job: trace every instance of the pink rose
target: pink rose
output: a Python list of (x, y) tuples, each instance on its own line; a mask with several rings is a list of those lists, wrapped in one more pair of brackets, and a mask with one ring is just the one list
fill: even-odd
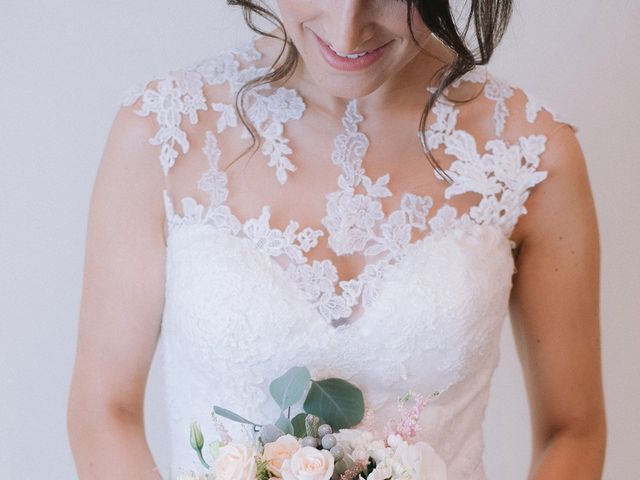
[(290, 434), (286, 434), (279, 437), (276, 441), (264, 444), (263, 459), (267, 461), (267, 469), (277, 477), (275, 478), (281, 478), (281, 467), (284, 460), (289, 459), (300, 447), (297, 438)]
[(255, 480), (257, 471), (256, 456), (255, 446), (236, 443), (229, 443), (220, 448), (219, 455), (215, 461), (214, 470), (216, 480)]
[(328, 450), (320, 450), (314, 447), (309, 446), (305, 446), (298, 449), (289, 459), (285, 459), (281, 468), (281, 478), (284, 480), (330, 480), (334, 470), (334, 457)]

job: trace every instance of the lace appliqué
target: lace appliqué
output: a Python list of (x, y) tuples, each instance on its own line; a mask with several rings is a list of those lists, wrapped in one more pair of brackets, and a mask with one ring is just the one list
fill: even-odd
[[(479, 65), (462, 76), (451, 84), (452, 87), (458, 88), (462, 82), (466, 82), (484, 84), (483, 92), (486, 98), (495, 102), (494, 114), (495, 132), (497, 137), (500, 137), (504, 131), (507, 118), (510, 112), (506, 104), (506, 100), (514, 96), (514, 90), (509, 84), (498, 77), (492, 75), (484, 65)], [(428, 89), (432, 94), (436, 89), (430, 88)], [(444, 93), (448, 95), (448, 87)]]
[[(268, 68), (256, 68), (253, 64), (241, 70), (238, 55), (249, 63), (262, 57), (253, 44), (254, 39), (239, 48), (227, 50), (212, 58), (202, 61), (194, 67), (176, 70), (160, 77), (153, 89), (146, 85), (135, 85), (126, 92), (121, 101), (122, 106), (131, 106), (140, 98), (143, 106), (135, 112), (142, 117), (154, 114), (160, 127), (155, 136), (148, 141), (152, 144), (162, 146), (159, 159), (166, 177), (179, 154), (178, 147), (184, 155), (188, 153), (190, 145), (185, 131), (181, 126), (183, 115), (193, 124), (198, 123), (198, 112), (208, 110), (209, 106), (206, 101), (203, 90), (205, 84), (218, 85), (228, 82), (232, 94), (236, 93), (245, 83), (268, 72)], [(295, 171), (295, 167), (288, 158), (292, 151), (283, 135), (283, 124), (289, 120), (301, 118), (306, 105), (294, 90), (281, 87), (268, 97), (259, 93), (269, 88), (269, 85), (261, 85), (249, 90), (244, 98), (249, 117), (263, 140), (262, 152), (270, 158), (269, 165), (275, 167), (278, 181), (283, 185), (286, 181), (288, 171)], [(217, 123), (217, 130), (220, 134), (228, 127), (238, 126), (237, 115), (233, 104), (215, 102), (210, 106), (221, 115)], [(248, 130), (243, 126), (243, 138), (249, 137)]]
[[(479, 153), (474, 137), (466, 131), (455, 129), (458, 112), (450, 102), (440, 102), (434, 110), (437, 118), (433, 125), (433, 130), (426, 135), (429, 147), (435, 149), (444, 144), (444, 152), (455, 157), (447, 172), (454, 182), (445, 191), (445, 198), (449, 199), (456, 195), (468, 192), (477, 192), (483, 197), (477, 206), (472, 207), (468, 216), (478, 224), (498, 226), (508, 238), (511, 234), (519, 216), (526, 213), (525, 203), (529, 195), (529, 189), (547, 177), (547, 171), (537, 171), (540, 164), (540, 155), (545, 151), (547, 137), (542, 135), (521, 136), (517, 144), (511, 145), (500, 139), (489, 140), (485, 145), (485, 153)], [(448, 211), (443, 212), (443, 221), (451, 222), (456, 210), (450, 206)]]
[(549, 107), (547, 103), (541, 100), (534, 95), (527, 92), (527, 101), (525, 111), (526, 118), (529, 123), (533, 123), (535, 122), (540, 111), (544, 109), (551, 114), (554, 121), (567, 124), (572, 128), (574, 132), (578, 132), (579, 129), (574, 122), (562, 117), (553, 109)]
[[(213, 133), (209, 131), (203, 151), (208, 158), (210, 167), (203, 175), (198, 186), (210, 194), (211, 202), (207, 210), (190, 197), (182, 199), (184, 217), (174, 215), (172, 226), (187, 223), (204, 223), (250, 239), (255, 247), (272, 257), (287, 256), (291, 261), (285, 272), (326, 321), (336, 324), (352, 315), (353, 308), (361, 300), (366, 309), (373, 304), (385, 276), (399, 260), (423, 241), (411, 242), (412, 228), (424, 231), (429, 227), (428, 238), (441, 238), (455, 230), (462, 234), (481, 224), (496, 226), (508, 235), (522, 213), (527, 213), (524, 204), (528, 196), (528, 189), (546, 177), (546, 172), (538, 172), (539, 156), (544, 150), (546, 138), (541, 135), (520, 138), (519, 144), (509, 145), (499, 139), (487, 142), (485, 154), (478, 153), (474, 138), (466, 132), (455, 128), (457, 112), (451, 105), (441, 104), (436, 106), (437, 119), (427, 136), (433, 149), (445, 144), (445, 152), (456, 157), (448, 171), (455, 182), (444, 191), (446, 199), (470, 191), (482, 194), (482, 200), (468, 212), (460, 216), (454, 207), (445, 204), (427, 221), (434, 200), (429, 196), (420, 196), (407, 192), (402, 196), (400, 208), (385, 217), (380, 199), (391, 195), (388, 185), (389, 175), (384, 175), (374, 181), (366, 175), (361, 163), (368, 147), (368, 138), (356, 128), (363, 118), (358, 112), (356, 100), (350, 100), (343, 118), (344, 132), (336, 137), (332, 161), (343, 169), (338, 179), (339, 190), (327, 195), (327, 213), (321, 222), (327, 229), (329, 246), (340, 256), (360, 252), (369, 257), (381, 257), (366, 266), (356, 278), (340, 280), (335, 265), (329, 260), (308, 262), (304, 254), (313, 249), (324, 232), (307, 227), (299, 232), (300, 224), (292, 220), (284, 230), (270, 228), (270, 206), (264, 206), (260, 216), (241, 223), (224, 203), (228, 195), (226, 174), (218, 170), (218, 162), (221, 154)], [(336, 293), (336, 283), (341, 287), (341, 294)], [(357, 188), (363, 189), (365, 193), (356, 193)]]
[[(349, 102), (342, 121), (345, 131), (336, 137), (331, 161), (343, 169), (338, 178), (339, 190), (327, 195), (326, 216), (320, 221), (329, 231), (328, 244), (338, 255), (347, 255), (362, 251), (365, 256), (385, 255), (374, 263), (368, 263), (363, 272), (354, 279), (338, 282), (343, 292), (339, 299), (331, 299), (336, 308), (332, 319), (340, 318), (357, 303), (358, 298), (362, 295), (365, 307), (371, 306), (377, 295), (378, 287), (385, 271), (391, 269), (391, 262), (401, 260), (411, 240), (411, 228), (426, 229), (426, 218), (433, 203), (431, 197), (405, 193), (401, 200), (401, 208), (395, 211), (382, 223), (385, 218), (380, 199), (393, 195), (388, 187), (390, 176), (386, 174), (373, 181), (365, 172), (362, 162), (369, 145), (367, 137), (356, 128), (363, 118), (357, 111), (357, 103), (355, 99)], [(365, 193), (355, 193), (358, 187), (364, 188)], [(334, 287), (326, 291), (328, 299)], [(378, 232), (374, 230), (379, 225)]]
[(293, 152), (288, 144), (289, 140), (283, 137), (284, 123), (291, 119), (300, 119), (305, 108), (303, 101), (294, 90), (281, 87), (271, 96), (252, 95), (254, 99), (248, 108), (248, 115), (263, 139), (262, 153), (269, 157), (268, 165), (276, 168), (276, 176), (279, 183), (284, 184), (287, 180), (288, 172), (292, 172), (296, 169), (287, 156)]
[[(459, 87), (461, 82), (468, 82), (481, 84), (485, 83), (484, 92), (485, 97), (496, 102), (494, 113), (494, 119), (496, 127), (496, 135), (499, 136), (503, 133), (509, 111), (505, 101), (514, 96), (514, 88), (509, 84), (489, 72), (485, 65), (480, 65), (450, 84), (455, 88)], [(543, 109), (550, 113), (554, 121), (567, 124), (576, 132), (579, 130), (575, 123), (561, 116), (545, 102), (544, 102), (529, 92), (523, 91), (527, 97), (527, 102), (525, 108), (525, 114), (526, 118), (529, 123), (534, 123), (539, 112)], [(429, 89), (433, 94), (434, 88)], [(448, 93), (448, 89), (446, 89), (444, 94)]]
[[(305, 298), (326, 321), (336, 326), (346, 323), (359, 303), (368, 308), (373, 305), (386, 275), (409, 253), (418, 248), (427, 238), (437, 240), (455, 231), (457, 236), (470, 232), (479, 225), (497, 226), (508, 237), (520, 216), (527, 212), (524, 206), (530, 188), (546, 177), (546, 172), (537, 171), (546, 140), (544, 134), (521, 137), (515, 146), (498, 139), (486, 142), (484, 154), (479, 152), (474, 137), (467, 132), (456, 128), (458, 112), (450, 102), (439, 99), (434, 106), (435, 120), (426, 133), (428, 148), (436, 149), (444, 145), (445, 153), (455, 157), (448, 172), (454, 183), (445, 189), (445, 199), (467, 192), (482, 194), (482, 200), (467, 213), (459, 214), (455, 208), (445, 203), (429, 218), (434, 202), (430, 196), (420, 196), (407, 192), (402, 195), (399, 208), (386, 216), (380, 200), (391, 196), (388, 173), (374, 180), (367, 175), (362, 163), (370, 141), (357, 127), (363, 118), (358, 111), (356, 98), (348, 102), (342, 121), (344, 131), (336, 136), (331, 161), (342, 169), (338, 179), (338, 190), (327, 194), (326, 215), (320, 221), (327, 230), (328, 245), (338, 255), (362, 254), (372, 259), (356, 277), (342, 281), (334, 264), (329, 260), (309, 262), (305, 254), (318, 245), (318, 238), (326, 234), (322, 229), (303, 228), (292, 219), (284, 230), (270, 227), (270, 205), (264, 205), (258, 218), (249, 218), (242, 224), (225, 203), (228, 196), (227, 175), (218, 169), (221, 154), (215, 134), (208, 130), (203, 151), (210, 166), (198, 181), (198, 189), (209, 193), (209, 206), (200, 205), (193, 197), (182, 197), (183, 216), (175, 213), (168, 192), (163, 193), (170, 228), (191, 224), (206, 225), (249, 240), (254, 247), (272, 257), (283, 256), (290, 260), (284, 271)], [(155, 112), (160, 128), (150, 142), (162, 146), (160, 160), (165, 176), (175, 161), (179, 146), (185, 154), (190, 144), (180, 123), (184, 115), (192, 124), (198, 121), (198, 111), (208, 109), (203, 92), (204, 84), (220, 84), (228, 80), (232, 91), (236, 91), (245, 81), (264, 72), (251, 65), (241, 70), (237, 54), (248, 60), (260, 58), (260, 53), (250, 44), (200, 63), (194, 70), (181, 70), (160, 81), (155, 89), (134, 89), (126, 101), (144, 100), (138, 114), (145, 116)], [(268, 84), (248, 91), (246, 111), (265, 142), (261, 151), (269, 158), (268, 165), (275, 167), (277, 181), (283, 185), (295, 167), (286, 156), (292, 152), (283, 133), (287, 121), (301, 118), (306, 106), (295, 90), (281, 87), (267, 95)], [(514, 93), (508, 85), (487, 75), (487, 71), (479, 67), (461, 79), (475, 82), (486, 81), (485, 94), (495, 102), (496, 134), (501, 135), (508, 113), (505, 102)], [(233, 105), (215, 102), (210, 105), (219, 115), (216, 128), (218, 134), (239, 125)], [(428, 232), (416, 242), (411, 242), (413, 229)]]

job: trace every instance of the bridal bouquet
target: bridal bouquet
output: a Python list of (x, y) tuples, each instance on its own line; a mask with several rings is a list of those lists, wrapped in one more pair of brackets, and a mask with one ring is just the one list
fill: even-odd
[[(270, 393), (281, 409), (280, 417), (273, 423), (259, 425), (217, 405), (213, 407), (212, 416), (221, 439), (209, 444), (208, 462), (204, 454), (204, 439), (197, 422), (191, 425), (191, 445), (207, 473), (183, 472), (177, 480), (264, 480), (273, 478), (285, 480), (447, 480), (446, 464), (429, 444), (423, 441), (409, 442), (419, 429), (418, 418), (430, 398), (411, 392), (398, 399), (399, 417), (388, 421), (384, 429), (384, 438), (376, 438), (367, 427), (373, 419), (370, 411), (365, 414), (362, 391), (354, 385), (340, 378), (312, 380), (306, 367), (294, 367), (270, 383)], [(217, 415), (251, 426), (254, 434), (251, 442), (239, 442), (232, 439)], [(303, 400), (303, 411), (290, 419), (291, 406)]]

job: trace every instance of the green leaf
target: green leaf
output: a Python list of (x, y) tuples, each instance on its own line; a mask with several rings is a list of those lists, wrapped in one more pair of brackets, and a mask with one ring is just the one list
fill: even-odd
[(248, 420), (233, 412), (220, 406), (214, 405), (213, 409), (216, 414), (220, 415), (236, 422), (250, 424), (258, 427), (262, 425), (260, 425)]
[(294, 428), (291, 421), (281, 413), (280, 417), (278, 419), (275, 423), (275, 425), (279, 428), (286, 434), (292, 434), (292, 436), (294, 432)]
[(329, 378), (318, 381), (313, 380), (304, 403), (304, 410), (320, 417), (336, 431), (342, 428), (349, 428), (360, 423), (364, 416), (364, 399), (361, 390), (354, 385), (340, 378)]
[(310, 371), (305, 367), (292, 367), (286, 373), (275, 379), (270, 384), (269, 389), (272, 396), (281, 409), (284, 410), (300, 400), (310, 381)]
[(302, 438), (306, 435), (305, 418), (307, 414), (306, 412), (302, 412), (296, 415), (295, 415), (291, 422), (293, 426), (294, 431), (293, 435), (298, 438)]

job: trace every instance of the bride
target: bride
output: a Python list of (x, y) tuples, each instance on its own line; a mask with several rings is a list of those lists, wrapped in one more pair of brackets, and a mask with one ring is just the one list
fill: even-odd
[[(371, 430), (380, 431), (394, 414), (397, 399), (409, 390), (430, 398), (415, 439), (429, 443), (445, 463), (448, 479), (484, 479), (482, 426), (504, 321), (510, 317), (528, 391), (534, 439), (529, 479), (601, 478), (606, 434), (600, 360), (598, 228), (585, 160), (572, 126), (531, 94), (494, 75), (487, 66), (512, 13), (510, 0), (475, 0), (457, 30), (451, 2), (426, 0), (278, 0), (279, 16), (258, 1), (228, 0), (241, 8), (254, 36), (249, 40), (129, 89), (114, 120), (96, 179), (90, 205), (77, 353), (68, 408), (69, 437), (80, 478), (160, 478), (145, 438), (143, 407), (146, 380), (154, 352), (161, 347), (171, 439), (171, 477), (199, 467), (189, 444), (189, 426), (198, 420), (208, 441), (217, 439), (210, 415), (212, 405), (222, 405), (256, 422), (274, 421), (280, 411), (269, 397), (268, 383), (293, 366), (307, 366), (315, 379), (341, 377), (360, 387), (364, 395)], [(265, 32), (254, 23), (256, 14), (272, 22), (275, 28)]]

